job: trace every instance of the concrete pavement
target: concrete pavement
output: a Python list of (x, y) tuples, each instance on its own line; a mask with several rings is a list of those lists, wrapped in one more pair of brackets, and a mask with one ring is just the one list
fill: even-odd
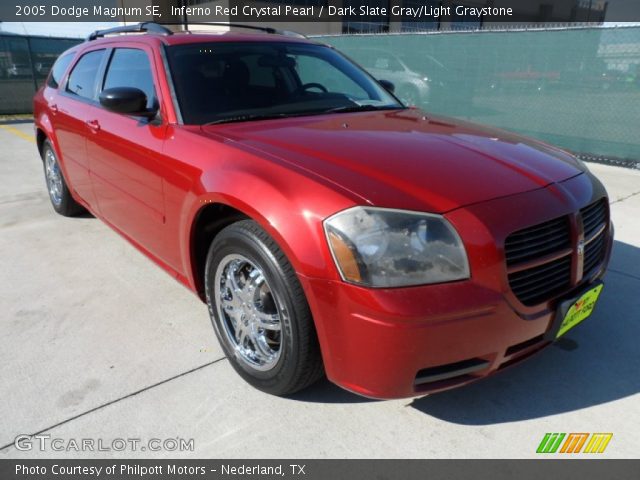
[[(590, 168), (604, 181), (611, 196), (616, 242), (607, 284), (595, 315), (557, 344), (526, 362), (493, 377), (461, 389), (413, 400), (371, 401), (346, 392), (325, 381), (291, 398), (275, 398), (252, 389), (237, 376), (222, 354), (212, 330), (205, 305), (106, 226), (92, 217), (68, 219), (55, 215), (48, 200), (30, 123), (0, 127), (0, 177), (4, 181), (0, 196), (0, 289), (0, 458), (190, 457), (251, 458), (287, 457), (411, 458), (512, 458), (535, 457), (535, 449), (546, 432), (614, 432), (614, 437), (603, 456), (609, 458), (637, 458), (640, 444), (640, 347), (640, 222), (640, 171), (590, 164)], [(12, 445), (16, 435), (42, 433), (68, 447), (70, 440), (101, 439), (107, 447), (118, 438), (161, 439), (193, 439), (193, 451), (92, 451), (19, 451)]]

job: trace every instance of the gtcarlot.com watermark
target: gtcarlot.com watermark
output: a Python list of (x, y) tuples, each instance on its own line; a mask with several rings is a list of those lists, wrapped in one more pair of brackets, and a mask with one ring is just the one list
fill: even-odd
[(15, 449), (22, 451), (31, 451), (78, 452), (143, 452), (147, 451), (154, 452), (193, 452), (195, 447), (194, 439), (174, 438), (153, 438), (144, 440), (140, 438), (115, 438), (107, 440), (100, 438), (64, 438), (52, 437), (48, 434), (38, 434), (36, 435), (18, 435), (14, 441)]

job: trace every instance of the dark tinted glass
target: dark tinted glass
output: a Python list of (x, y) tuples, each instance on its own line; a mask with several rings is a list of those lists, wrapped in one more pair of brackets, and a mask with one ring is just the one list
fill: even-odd
[(106, 76), (103, 89), (107, 89), (115, 87), (133, 87), (141, 90), (147, 95), (147, 108), (151, 108), (155, 102), (155, 92), (150, 64), (147, 54), (143, 50), (125, 48), (115, 50), (111, 59)]
[(238, 121), (260, 117), (320, 114), (343, 108), (403, 108), (399, 103), (362, 70), (332, 49), (322, 45), (299, 43), (254, 42), (228, 43), (211, 43), (170, 46), (167, 50), (173, 80), (184, 121), (189, 124), (201, 124), (211, 122)]
[(53, 88), (57, 88), (62, 77), (67, 68), (74, 57), (74, 53), (71, 53), (64, 55), (56, 60), (51, 70), (51, 74), (47, 81), (47, 85)]
[(67, 91), (87, 99), (94, 99), (97, 74), (100, 65), (104, 54), (104, 50), (97, 50), (88, 53), (82, 56), (71, 72), (67, 86)]

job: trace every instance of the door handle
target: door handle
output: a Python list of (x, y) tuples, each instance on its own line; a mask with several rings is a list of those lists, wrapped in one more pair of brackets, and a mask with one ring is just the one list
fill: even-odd
[(58, 113), (59, 110), (57, 104), (51, 104), (49, 107), (50, 110), (54, 115)]
[(89, 120), (85, 122), (87, 126), (93, 133), (97, 133), (100, 129), (100, 125), (98, 121), (96, 120)]

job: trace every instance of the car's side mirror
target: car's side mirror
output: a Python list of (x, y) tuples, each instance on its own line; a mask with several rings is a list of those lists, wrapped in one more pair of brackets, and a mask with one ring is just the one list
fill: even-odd
[(395, 85), (391, 82), (387, 80), (379, 79), (381, 80), (378, 80), (379, 83), (384, 89), (393, 94), (395, 90)]
[(147, 96), (142, 90), (132, 87), (114, 87), (102, 91), (99, 96), (99, 101), (102, 106), (113, 112), (137, 116), (142, 116), (150, 118), (154, 117), (157, 113), (157, 108), (149, 109), (146, 108), (147, 102)]

